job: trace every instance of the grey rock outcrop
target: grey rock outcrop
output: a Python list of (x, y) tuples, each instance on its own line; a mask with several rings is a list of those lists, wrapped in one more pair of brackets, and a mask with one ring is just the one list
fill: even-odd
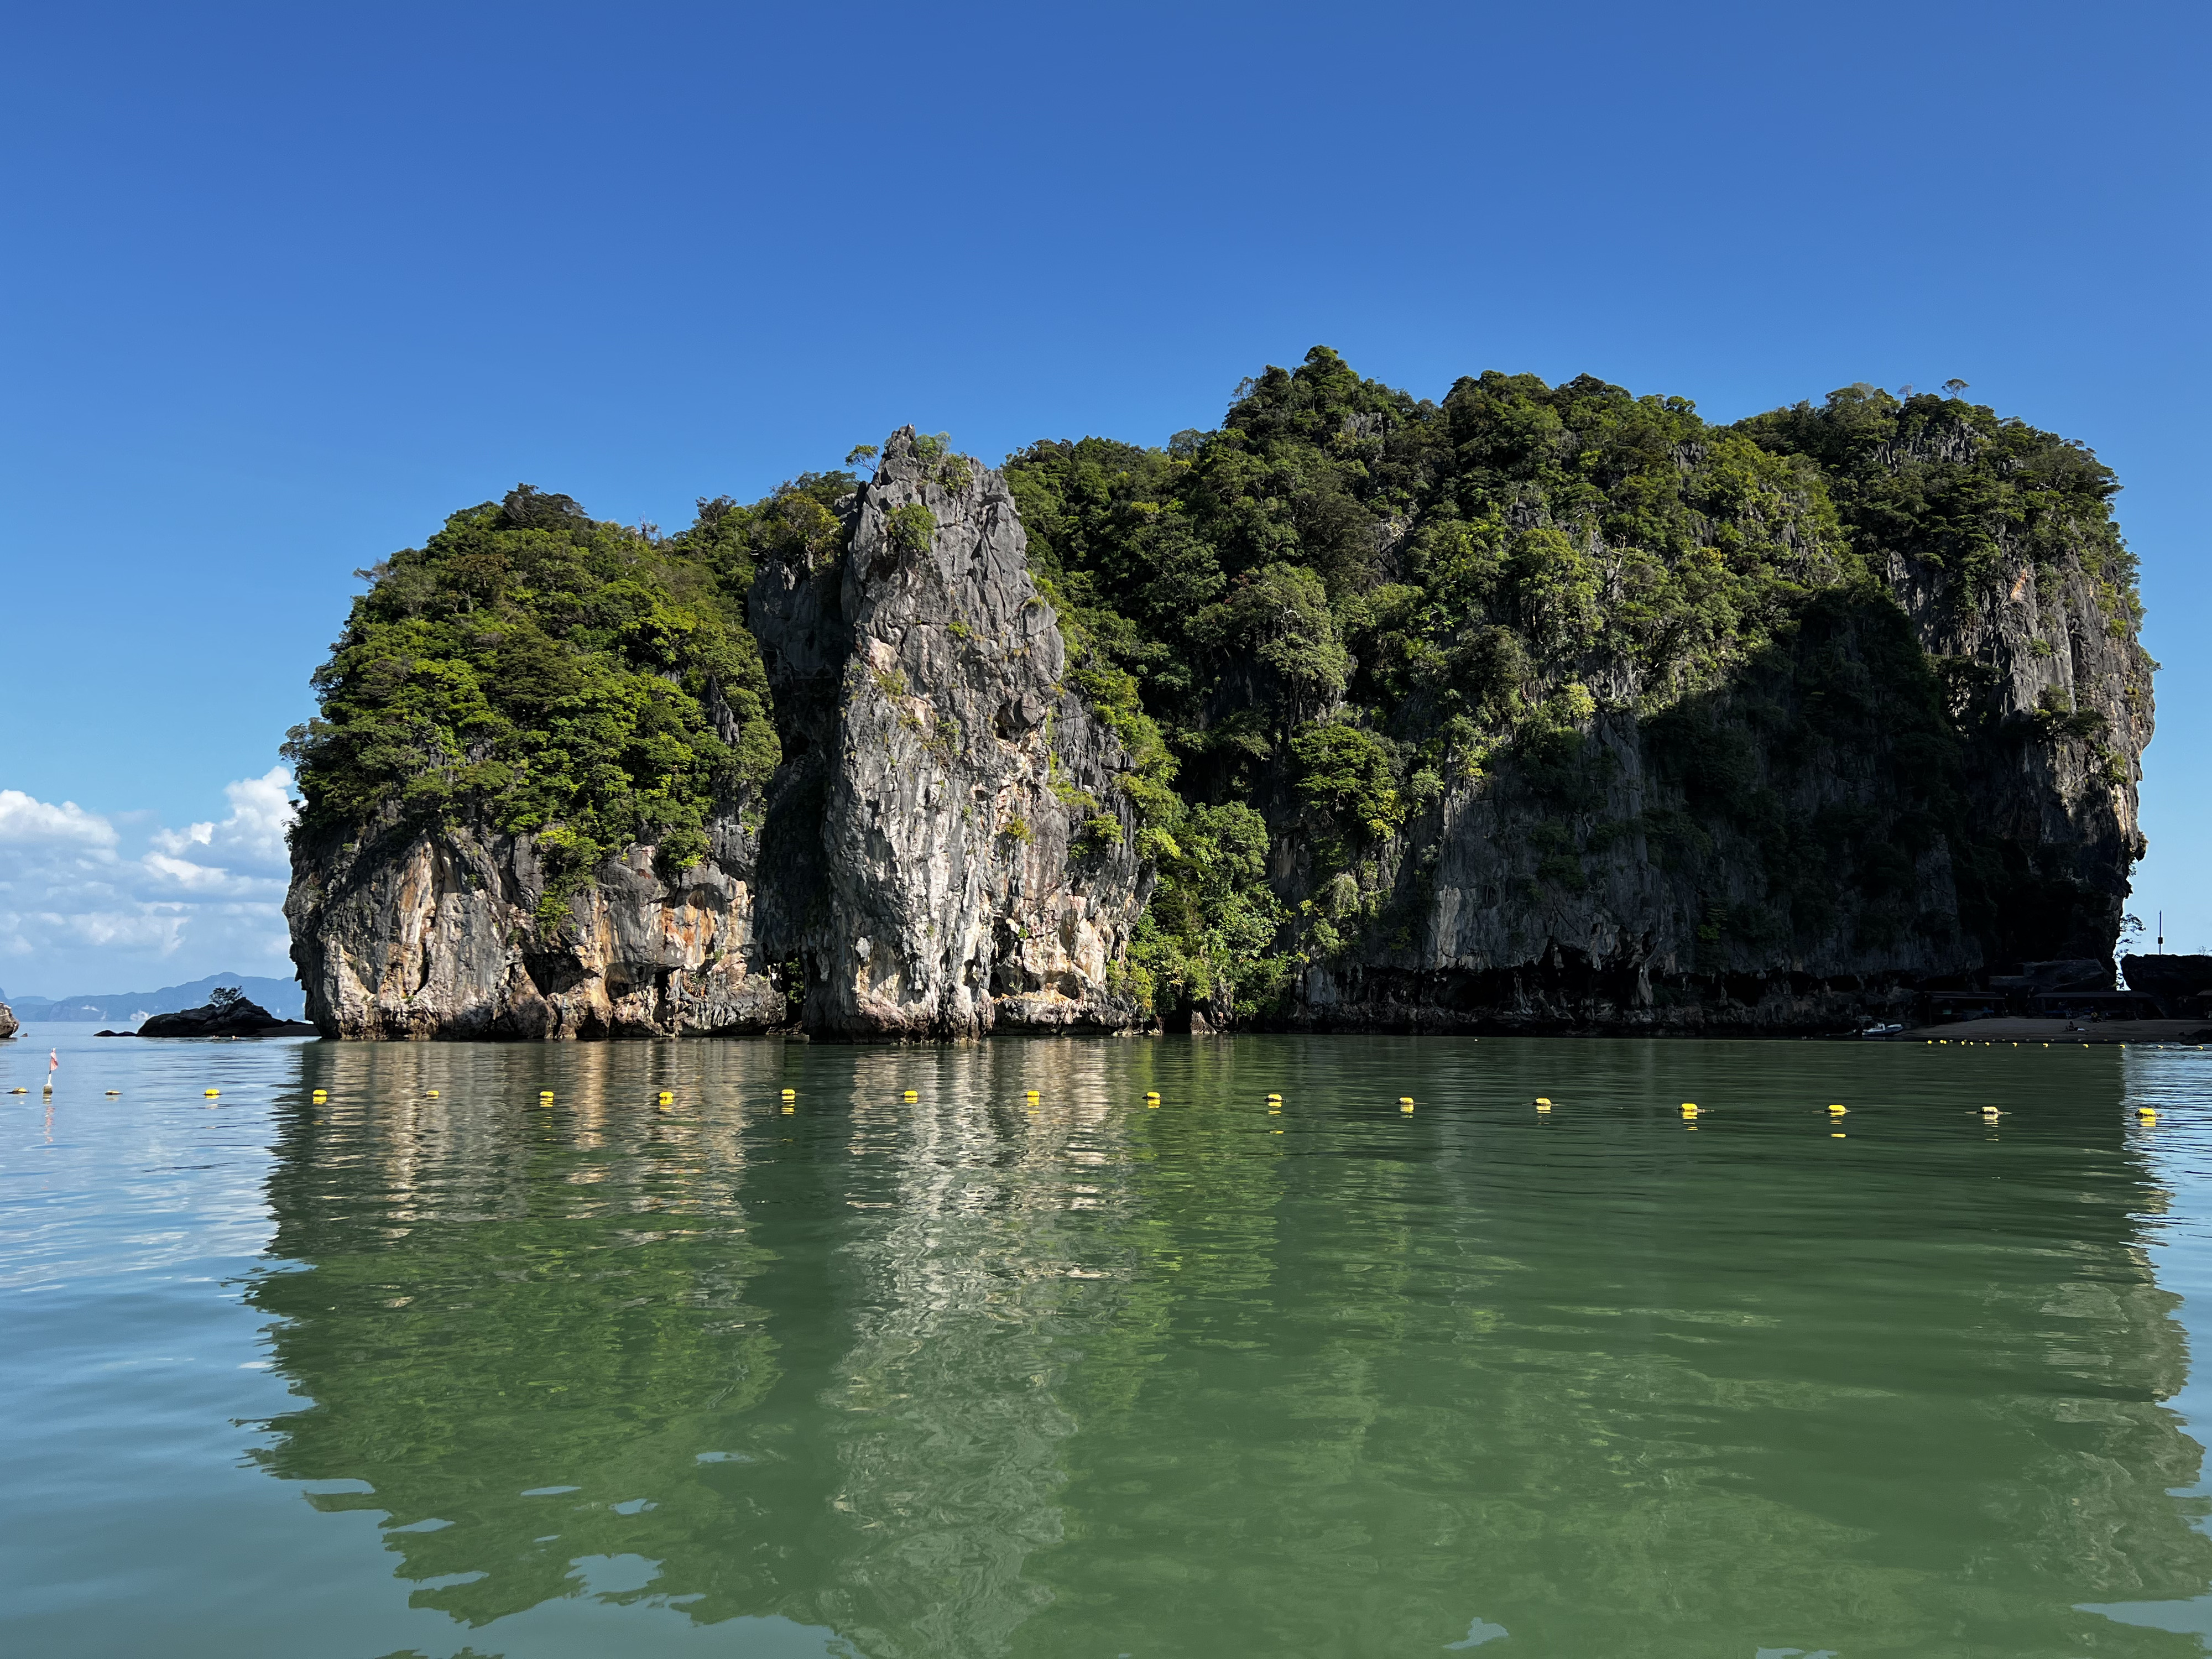
[(7, 1004), (0, 1003), (0, 1042), (14, 1037), (20, 1030), (20, 1025), (11, 1007)]
[(329, 1037), (609, 1037), (764, 1030), (784, 1019), (784, 991), (751, 948), (753, 840), (735, 803), (711, 823), (715, 854), (671, 882), (653, 870), (653, 848), (638, 846), (601, 866), (551, 927), (538, 916), (546, 883), (532, 836), (496, 835), (459, 823), (428, 829), (392, 823), (357, 840), (295, 848), (292, 889), (283, 902), (311, 1020)]
[(145, 1020), (137, 1033), (141, 1037), (214, 1037), (247, 1036), (310, 1032), (317, 1028), (307, 1024), (283, 1019), (253, 1002), (242, 999), (211, 1004), (195, 1008), (158, 1014)]
[(675, 875), (656, 868), (655, 848), (635, 845), (600, 866), (554, 917), (541, 915), (547, 883), (532, 836), (499, 834), (457, 818), (425, 825), (392, 813), (356, 831), (296, 837), (286, 910), (309, 1017), (325, 1035), (351, 1037), (583, 1038), (760, 1032), (786, 1024), (803, 982), (802, 1024), (817, 1036), (890, 1039), (1127, 1029), (1147, 1018), (1115, 983), (1147, 887), (1131, 843), (1135, 823), (1116, 781), (1128, 768), (1120, 742), (1062, 683), (1066, 653), (1054, 616), (1028, 574), (1024, 531), (1001, 475), (916, 440), (910, 428), (891, 437), (876, 476), (849, 500), (840, 546), (817, 558), (804, 547), (763, 566), (750, 593), (750, 623), (768, 664), (784, 758), (763, 798), (725, 800), (709, 822), (712, 856)]
[[(2107, 962), (2141, 841), (2135, 793), (2153, 708), (2131, 591), (2092, 546), (2008, 550), (2000, 580), (1872, 547), (1846, 580), (1809, 539), (1801, 605), (1690, 694), (1644, 683), (1631, 654), (1589, 658), (1554, 715), (1467, 757), (1462, 776), (1400, 773), (1407, 813), (1383, 817), (1348, 860), (1342, 831), (1275, 755), (1252, 798), (1270, 830), (1268, 878), (1292, 919), (1270, 946), (1297, 966), (1266, 1019), (1304, 1029), (1797, 1033), (1910, 1017), (1923, 993), (1988, 988), (2056, 961)], [(835, 484), (809, 498), (822, 532), (766, 543), (746, 598), (746, 625), (760, 648), (782, 759), (757, 793), (717, 803), (708, 859), (679, 872), (633, 845), (553, 905), (532, 837), (402, 816), (296, 838), (288, 914), (309, 1016), (326, 1035), (368, 1037), (592, 1037), (756, 1032), (789, 1026), (843, 1039), (960, 1039), (995, 1032), (1122, 1031), (1156, 1024), (1124, 988), (1128, 945), (1149, 895), (1121, 740), (1070, 684), (1060, 623), (1028, 568), (1026, 538), (1005, 477), (904, 428), (889, 440), (873, 477), (830, 508)], [(1577, 522), (1601, 594), (1626, 592), (1622, 552)], [(1254, 1011), (1205, 1003), (1159, 1009), (1170, 1030), (1245, 1024)], [(1226, 702), (1263, 698), (1258, 672), (1222, 676)]]
[[(1378, 875), (1358, 897), (1373, 919), (1304, 975), (1286, 1022), (1311, 1029), (1787, 1033), (1831, 1030), (1911, 1015), (1919, 993), (1984, 985), (2063, 959), (2085, 960), (2106, 986), (2131, 865), (2144, 849), (2136, 816), (2140, 757), (2152, 733), (2151, 665), (2116, 593), (2074, 556), (2040, 568), (2023, 556), (1997, 583), (1968, 590), (1955, 575), (1893, 553), (1880, 569), (1895, 602), (1841, 599), (1776, 653), (1701, 702), (1695, 718), (1729, 752), (1727, 778), (1695, 799), (1648, 723), (1623, 710), (1590, 720), (1579, 802), (1544, 799), (1510, 769), (1449, 791), (1377, 859)], [(1926, 736), (1868, 722), (1839, 738), (1824, 728), (1842, 701), (1910, 688), (1923, 675), (1928, 696), (1976, 700), (1954, 762)], [(1295, 830), (1276, 845), (1283, 886), (1297, 893), (1305, 843)], [(1831, 842), (1783, 834), (1784, 824), (1837, 827)], [(1901, 632), (1917, 664), (1907, 672), (1889, 637)]]
[(773, 787), (764, 834), (763, 932), (769, 957), (802, 958), (806, 986), (803, 1022), (811, 1033), (855, 1037), (966, 1037), (991, 1031), (1119, 1030), (1144, 1018), (1114, 981), (1148, 888), (1133, 849), (1133, 818), (1116, 781), (1129, 764), (1119, 742), (1061, 682), (1066, 652), (1055, 617), (1030, 579), (1020, 520), (1001, 475), (918, 440), (909, 427), (890, 439), (875, 476), (850, 504), (850, 541), (841, 559), (809, 565), (803, 552), (764, 565), (752, 586), (748, 615), (767, 664), (787, 764)]

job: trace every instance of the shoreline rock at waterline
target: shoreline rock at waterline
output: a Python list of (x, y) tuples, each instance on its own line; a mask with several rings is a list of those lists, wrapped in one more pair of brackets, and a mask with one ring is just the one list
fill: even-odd
[[(143, 1037), (222, 1037), (311, 1034), (316, 1031), (314, 1025), (279, 1018), (255, 1003), (240, 999), (226, 1003), (214, 1003), (193, 1009), (155, 1015), (147, 1019), (134, 1035)], [(103, 1031), (98, 1035), (127, 1036), (134, 1033)]]

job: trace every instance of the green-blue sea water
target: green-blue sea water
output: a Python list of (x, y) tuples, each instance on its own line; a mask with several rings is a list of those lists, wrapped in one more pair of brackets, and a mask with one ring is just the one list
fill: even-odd
[(2212, 1627), (2212, 1549), (2201, 1443), (2212, 1407), (2192, 1358), (2212, 1330), (2212, 1054), (2191, 1049), (1320, 1037), (1013, 1041), (935, 1050), (752, 1041), (533, 1046), (124, 1042), (49, 1024), (3, 1046), (0, 1150), (0, 1651), (26, 1656), (846, 1656), (848, 1659), (1299, 1656), (2047, 1656), (2199, 1654)]

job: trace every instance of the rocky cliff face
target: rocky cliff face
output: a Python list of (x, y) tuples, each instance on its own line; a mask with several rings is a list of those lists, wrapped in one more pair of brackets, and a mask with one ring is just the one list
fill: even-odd
[[(2106, 506), (2116, 482), (2086, 451), (1973, 404), (1857, 388), (1726, 428), (1606, 384), (1485, 374), (1434, 405), (1374, 386), (1320, 347), (1295, 375), (1271, 368), (1217, 432), (1158, 452), (1097, 441), (1035, 446), (993, 471), (908, 428), (892, 435), (872, 477), (810, 474), (750, 508), (718, 498), (678, 537), (592, 522), (574, 502), (526, 489), (455, 516), (425, 550), (396, 555), (320, 677), (325, 719), (298, 739), (309, 807), (287, 907), (311, 1019), (332, 1036), (557, 1037), (767, 1030), (888, 1040), (1249, 1024), (1328, 1029), (1793, 1032), (1910, 1014), (1921, 994), (1985, 987), (2039, 961), (2109, 958), (2140, 839), (2135, 793), (2153, 712), (2128, 557)], [(1095, 653), (1079, 662), (1029, 566), (1032, 531), (1042, 570)]]
[(756, 850), (741, 803), (732, 802), (712, 821), (714, 854), (672, 881), (654, 872), (653, 848), (640, 846), (601, 866), (552, 920), (540, 915), (547, 881), (534, 837), (502, 836), (458, 823), (429, 828), (386, 821), (351, 841), (334, 836), (296, 843), (286, 910), (310, 1019), (327, 1036), (351, 1037), (603, 1037), (763, 1031), (785, 1019), (785, 993), (753, 945), (751, 873)]
[(773, 690), (787, 764), (773, 786), (766, 830), (766, 950), (804, 962), (805, 1027), (823, 1034), (869, 1037), (959, 1037), (1000, 1032), (1123, 1030), (1143, 1017), (1115, 981), (1144, 896), (1127, 804), (1115, 784), (1127, 765), (1117, 741), (1061, 684), (1066, 651), (1055, 618), (1030, 580), (1020, 520), (1000, 474), (940, 451), (908, 428), (891, 437), (875, 477), (850, 505), (852, 535), (842, 557), (819, 562), (800, 549), (763, 567), (748, 609)]
[(708, 823), (712, 855), (681, 872), (659, 869), (654, 847), (634, 845), (548, 906), (549, 875), (535, 836), (495, 833), (457, 817), (428, 826), (393, 811), (363, 830), (297, 836), (287, 911), (310, 1018), (328, 1035), (353, 1037), (596, 1037), (760, 1032), (787, 1023), (802, 986), (801, 1024), (820, 1036), (896, 1039), (1128, 1028), (1145, 1015), (1115, 984), (1144, 892), (1118, 778), (1126, 763), (1117, 742), (1060, 684), (1066, 651), (1055, 619), (1030, 580), (1022, 529), (1001, 477), (907, 432), (893, 435), (876, 477), (846, 501), (846, 535), (826, 550), (799, 543), (765, 564), (750, 592), (751, 626), (767, 654), (786, 759), (765, 792), (722, 799)]
[(20, 1030), (20, 1025), (11, 1008), (4, 1003), (0, 1003), (0, 1042), (15, 1036)]
[[(1892, 552), (1881, 568), (1893, 597), (1833, 595), (1814, 604), (1796, 632), (1722, 688), (1651, 720), (1600, 714), (1568, 761), (1505, 762), (1494, 775), (1455, 789), (1376, 856), (1352, 897), (1349, 945), (1307, 968), (1286, 1017), (1306, 1028), (1772, 1033), (1833, 1030), (1863, 1020), (1910, 1016), (1920, 991), (1978, 986), (2039, 958), (2110, 958), (2141, 837), (2136, 814), (2141, 755), (2151, 735), (2150, 666), (2118, 596), (2075, 556), (2043, 565), (2017, 561), (1994, 586), (1972, 589), (1952, 574)], [(1307, 839), (1293, 826), (1277, 846), (1282, 884), (1299, 892)]]

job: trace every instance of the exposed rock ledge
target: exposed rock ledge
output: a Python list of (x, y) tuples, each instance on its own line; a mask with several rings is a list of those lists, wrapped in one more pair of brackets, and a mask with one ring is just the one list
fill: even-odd
[[(849, 547), (842, 561), (817, 569), (795, 561), (766, 565), (751, 586), (748, 618), (763, 651), (787, 763), (774, 781), (762, 864), (771, 951), (806, 963), (804, 1024), (817, 1034), (858, 1037), (967, 1037), (994, 1031), (1114, 1030), (1134, 1027), (1144, 1017), (1112, 980), (1150, 887), (1133, 854), (1134, 818), (1117, 781), (1129, 764), (1120, 743), (1061, 683), (1066, 653), (1056, 618), (1029, 575), (1024, 532), (1002, 475), (963, 459), (920, 453), (910, 427), (890, 438), (875, 478), (859, 493)], [(896, 516), (921, 507), (935, 527), (923, 547), (902, 544)]]
[(461, 823), (431, 829), (389, 827), (361, 841), (295, 848), (294, 885), (285, 904), (310, 1018), (326, 1036), (349, 1037), (599, 1037), (765, 1030), (785, 1019), (785, 994), (750, 948), (752, 900), (747, 880), (754, 851), (736, 802), (714, 822), (716, 854), (671, 884), (654, 874), (652, 848), (639, 847), (599, 867), (595, 880), (569, 902), (562, 926), (542, 927), (536, 915), (544, 884), (532, 837), (495, 835)]
[(191, 1009), (154, 1015), (143, 1022), (136, 1034), (143, 1037), (228, 1037), (313, 1033), (317, 1028), (309, 1024), (280, 1018), (251, 1000), (239, 999), (226, 1002), (212, 1003)]

